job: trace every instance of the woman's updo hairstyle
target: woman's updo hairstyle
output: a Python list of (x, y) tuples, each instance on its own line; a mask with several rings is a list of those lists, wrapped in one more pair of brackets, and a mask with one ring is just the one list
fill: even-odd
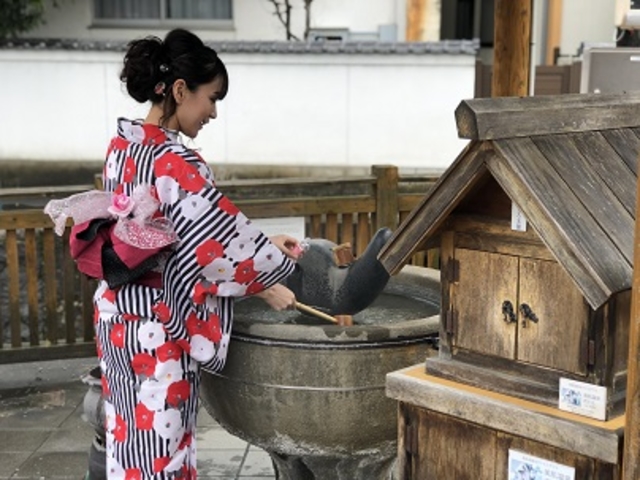
[(220, 76), (224, 81), (219, 99), (223, 99), (227, 94), (229, 82), (227, 70), (223, 62), (219, 59), (215, 50), (207, 46), (195, 34), (183, 29), (174, 29), (167, 34), (164, 41), (154, 35), (130, 42), (124, 58), (124, 65), (119, 77), (125, 85), (130, 96), (141, 104), (149, 100), (154, 104), (163, 103), (163, 122), (168, 120), (176, 111), (176, 101), (171, 93), (173, 84), (178, 79), (183, 79), (190, 91), (195, 91), (198, 86), (208, 83)]

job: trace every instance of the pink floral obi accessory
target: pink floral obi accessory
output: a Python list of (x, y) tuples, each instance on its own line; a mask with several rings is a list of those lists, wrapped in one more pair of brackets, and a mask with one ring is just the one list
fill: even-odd
[(159, 288), (161, 284), (159, 278), (166, 252), (177, 239), (172, 223), (168, 219), (158, 216), (159, 201), (151, 194), (150, 186), (145, 185), (137, 185), (130, 196), (94, 190), (70, 196), (64, 199), (50, 201), (45, 207), (44, 212), (50, 216), (54, 223), (54, 230), (59, 235), (63, 235), (68, 217), (73, 220), (70, 237), (70, 253), (76, 262), (79, 271), (91, 277), (106, 280), (110, 288), (115, 288), (126, 283), (145, 283)]

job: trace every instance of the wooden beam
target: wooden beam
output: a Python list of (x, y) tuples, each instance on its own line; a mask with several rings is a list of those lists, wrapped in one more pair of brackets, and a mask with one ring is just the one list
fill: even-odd
[(426, 0), (409, 0), (407, 7), (406, 41), (412, 42), (422, 41), (422, 26), (426, 5)]
[(407, 18), (405, 34), (406, 36), (406, 41), (412, 41), (416, 42), (423, 41), (440, 41), (440, 13), (441, 9), (439, 0), (409, 0), (407, 3)]
[(496, 0), (494, 16), (494, 52), (492, 90), (492, 96), (496, 97), (509, 96), (527, 96), (529, 92), (531, 26), (533, 6), (533, 0)]
[(462, 101), (455, 112), (459, 138), (479, 140), (493, 140), (502, 138), (523, 137), (538, 135), (568, 133), (634, 127), (638, 125), (638, 113), (640, 106), (640, 92), (629, 92), (621, 94), (577, 94), (553, 95), (519, 98), (482, 98)]
[(640, 368), (640, 267), (640, 246), (638, 242), (640, 238), (640, 218), (638, 214), (640, 210), (640, 182), (638, 182), (636, 197), (635, 246), (634, 253), (634, 268), (632, 284), (632, 292), (631, 313), (629, 333), (629, 348), (627, 372), (627, 393), (626, 402), (623, 459), (623, 480), (640, 480), (640, 378), (639, 374)]
[(560, 46), (561, 36), (562, 10), (563, 4), (562, 0), (548, 0), (547, 25), (547, 32), (545, 62), (548, 65), (555, 65), (555, 49)]

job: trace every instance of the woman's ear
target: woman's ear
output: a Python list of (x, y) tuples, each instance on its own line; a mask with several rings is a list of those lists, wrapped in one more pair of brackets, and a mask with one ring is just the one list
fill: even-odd
[(181, 104), (185, 97), (187, 87), (186, 82), (182, 79), (178, 79), (173, 83), (172, 87), (172, 91), (176, 104), (179, 105)]

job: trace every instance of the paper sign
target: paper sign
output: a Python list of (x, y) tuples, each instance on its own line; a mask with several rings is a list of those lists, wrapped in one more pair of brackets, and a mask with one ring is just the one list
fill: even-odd
[(606, 420), (606, 411), (607, 391), (606, 387), (591, 384), (563, 378), (561, 378), (559, 392), (559, 409), (570, 412), (583, 415), (600, 420)]
[(560, 464), (534, 456), (515, 450), (509, 449), (508, 462), (509, 473), (508, 480), (575, 480), (575, 468)]
[(268, 237), (279, 234), (287, 234), (299, 240), (303, 240), (305, 237), (305, 217), (276, 217), (274, 218), (251, 218), (251, 222), (258, 228)]
[(511, 226), (512, 230), (519, 231), (523, 231), (523, 232), (527, 230), (527, 222), (526, 218), (523, 213), (520, 209), (516, 204), (512, 202), (511, 217)]

